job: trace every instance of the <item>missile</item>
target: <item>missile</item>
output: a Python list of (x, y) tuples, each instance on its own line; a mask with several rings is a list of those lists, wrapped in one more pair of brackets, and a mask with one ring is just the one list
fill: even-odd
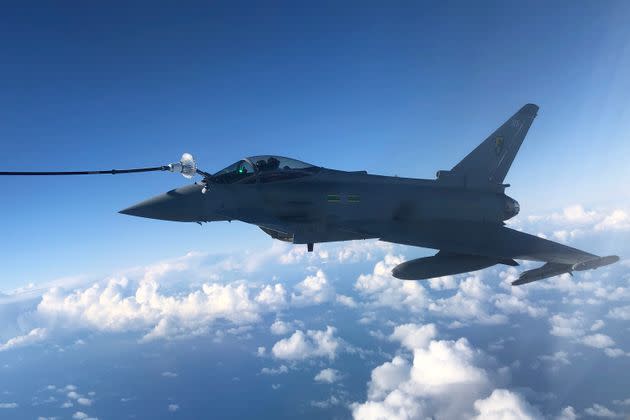
[(582, 271), (599, 268), (619, 261), (619, 256), (606, 256), (604, 257), (600, 257), (574, 264), (575, 265), (549, 262), (538, 268), (523, 272), (518, 279), (511, 283), (516, 286), (559, 275), (566, 273), (570, 274), (574, 271)]

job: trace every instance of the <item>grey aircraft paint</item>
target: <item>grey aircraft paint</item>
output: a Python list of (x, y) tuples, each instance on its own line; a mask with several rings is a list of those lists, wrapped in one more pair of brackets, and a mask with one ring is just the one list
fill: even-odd
[(514, 259), (546, 262), (542, 267), (524, 272), (513, 284), (518, 285), (565, 273), (596, 268), (619, 261), (617, 256), (602, 257), (505, 227), (503, 222), (519, 214), (519, 203), (505, 194), (504, 179), (538, 111), (538, 105), (526, 104), (451, 170), (438, 172), (435, 180), (403, 178), (329, 169), (278, 156), (258, 156), (244, 159), (213, 175), (197, 171), (205, 175), (203, 181), (173, 190), (125, 209), (120, 213), (148, 218), (186, 222), (201, 222), (237, 220), (256, 225), (273, 238), (297, 244), (307, 244), (310, 251), (315, 243), (374, 238), (389, 242), (438, 249), (436, 256), (408, 261), (394, 268), (393, 275), (399, 279), (417, 280), (477, 270), (499, 264), (518, 265)]

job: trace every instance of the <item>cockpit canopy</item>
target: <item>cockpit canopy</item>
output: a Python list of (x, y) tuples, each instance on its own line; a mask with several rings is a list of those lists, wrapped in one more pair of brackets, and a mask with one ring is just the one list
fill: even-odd
[(239, 161), (214, 174), (210, 179), (212, 182), (225, 184), (240, 183), (272, 182), (297, 178), (313, 175), (319, 171), (321, 168), (301, 161), (280, 156), (266, 155), (260, 155), (247, 158)]

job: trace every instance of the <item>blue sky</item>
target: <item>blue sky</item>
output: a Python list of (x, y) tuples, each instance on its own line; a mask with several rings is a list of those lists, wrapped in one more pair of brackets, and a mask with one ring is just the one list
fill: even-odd
[[(244, 156), (269, 153), (289, 156), (327, 167), (430, 179), (438, 169), (449, 169), (524, 103), (535, 102), (541, 109), (507, 179), (512, 185), (508, 193), (522, 204), (518, 227), (591, 250), (624, 255), (628, 237), (630, 122), (630, 35), (628, 2), (563, 2), (401, 3), (389, 7), (373, 2), (309, 5), (289, 2), (271, 7), (239, 3), (190, 4), (184, 8), (161, 2), (97, 5), (80, 2), (34, 7), (6, 6), (0, 18), (0, 89), (0, 167), (6, 170), (106, 169), (165, 164), (177, 160), (183, 151), (195, 154), (201, 168), (212, 173)], [(14, 417), (67, 416), (79, 411), (107, 419), (134, 413), (142, 419), (143, 403), (129, 409), (121, 400), (152, 402), (161, 415), (194, 418), (214, 402), (224, 414), (238, 403), (238, 392), (263, 392), (270, 417), (329, 414), (342, 418), (350, 416), (366, 401), (371, 371), (399, 353), (410, 362), (414, 353), (390, 336), (403, 323), (436, 324), (434, 341), (466, 338), (470, 347), (492, 354), (496, 364), (469, 359), (464, 362), (485, 372), (487, 383), (477, 388), (479, 400), (490, 398), (491, 384), (514, 391), (530, 406), (550, 418), (571, 404), (583, 415), (598, 401), (621, 414), (625, 395), (604, 396), (611, 389), (584, 386), (582, 377), (627, 368), (626, 356), (606, 355), (630, 351), (623, 311), (628, 277), (628, 264), (568, 284), (566, 279), (524, 295), (504, 290), (500, 269), (474, 278), (456, 277), (446, 290), (421, 285), (428, 299), (404, 290), (380, 307), (358, 281), (389, 258), (420, 255), (426, 251), (400, 247), (384, 249), (369, 242), (356, 262), (345, 268), (341, 256), (360, 245), (323, 247), (330, 256), (291, 261), (290, 249), (271, 248), (272, 241), (256, 228), (239, 223), (183, 224), (138, 219), (116, 213), (128, 205), (185, 183), (182, 178), (167, 174), (37, 179), (0, 178), (3, 191), (0, 292), (8, 295), (1, 305), (0, 360), (9, 367), (2, 383)], [(190, 252), (201, 253), (203, 262), (158, 276), (163, 296), (182, 297), (214, 282), (228, 288), (245, 281), (253, 300), (262, 285), (286, 280), (285, 306), (256, 308), (257, 319), (201, 317), (148, 344), (141, 340), (165, 314), (106, 328), (84, 318), (74, 301), (62, 305), (63, 298), (114, 278), (130, 279), (121, 296), (133, 296), (151, 267), (162, 267)], [(331, 325), (340, 343), (334, 357), (315, 356), (289, 362), (271, 353), (275, 343), (299, 331), (324, 331)], [(456, 329), (438, 301), (478, 288), (482, 282), (491, 288), (476, 296), (478, 312)], [(331, 288), (324, 300), (306, 305), (292, 302), (293, 287), (322, 269)], [(576, 384), (561, 397), (561, 382), (539, 382), (534, 364), (557, 363), (561, 377)], [(181, 389), (207, 388), (224, 398), (204, 405)], [(570, 315), (579, 320), (568, 335), (553, 335), (552, 316), (559, 323)], [(94, 404), (60, 409), (69, 392), (78, 392)], [(219, 376), (196, 377), (192, 366), (176, 361), (188, 357)], [(326, 385), (312, 379), (318, 372), (329, 367), (342, 377)], [(276, 318), (295, 321), (284, 336), (268, 332)], [(493, 297), (505, 293), (525, 312), (509, 312)], [(515, 344), (528, 339), (542, 350), (526, 356)], [(273, 398), (276, 389), (295, 393), (294, 406)], [(260, 368), (285, 364), (288, 374), (260, 375)], [(149, 372), (162, 384), (159, 392), (140, 380)], [(583, 343), (600, 330), (616, 343), (602, 342)], [(391, 312), (400, 299), (419, 299), (417, 305)], [(118, 367), (118, 385), (98, 363)], [(32, 396), (57, 398), (40, 411)], [(563, 351), (571, 364), (543, 358)], [(514, 340), (497, 347), (496, 329)], [(421, 393), (425, 408), (446, 409)], [(335, 300), (339, 293), (353, 298), (354, 308)], [(575, 367), (591, 360), (596, 374)], [(505, 316), (488, 327), (483, 316)], [(217, 332), (247, 326), (245, 331), (236, 330), (217, 339)], [(269, 267), (243, 270), (261, 259)], [(512, 369), (511, 380), (501, 376), (501, 366)], [(40, 304), (54, 295), (50, 312)], [(607, 326), (587, 332), (598, 319)], [(254, 355), (260, 345), (267, 349), (264, 358)], [(327, 409), (311, 404), (328, 398)], [(71, 313), (81, 320), (64, 326)], [(54, 284), (63, 286), (56, 296), (49, 289)], [(546, 392), (556, 395), (555, 401), (539, 397)], [(32, 284), (30, 292), (14, 291)], [(589, 298), (599, 301), (581, 308)], [(177, 377), (161, 376), (172, 369)]]

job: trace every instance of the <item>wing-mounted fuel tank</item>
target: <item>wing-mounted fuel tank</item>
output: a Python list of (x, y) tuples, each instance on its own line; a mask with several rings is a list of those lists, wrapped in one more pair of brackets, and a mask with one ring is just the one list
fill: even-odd
[(392, 272), (394, 277), (405, 280), (421, 280), (444, 276), (470, 272), (486, 268), (500, 263), (514, 266), (519, 264), (512, 260), (498, 259), (494, 257), (489, 257), (469, 255), (447, 253), (441, 252), (433, 256), (415, 259), (401, 264), (395, 267)]

